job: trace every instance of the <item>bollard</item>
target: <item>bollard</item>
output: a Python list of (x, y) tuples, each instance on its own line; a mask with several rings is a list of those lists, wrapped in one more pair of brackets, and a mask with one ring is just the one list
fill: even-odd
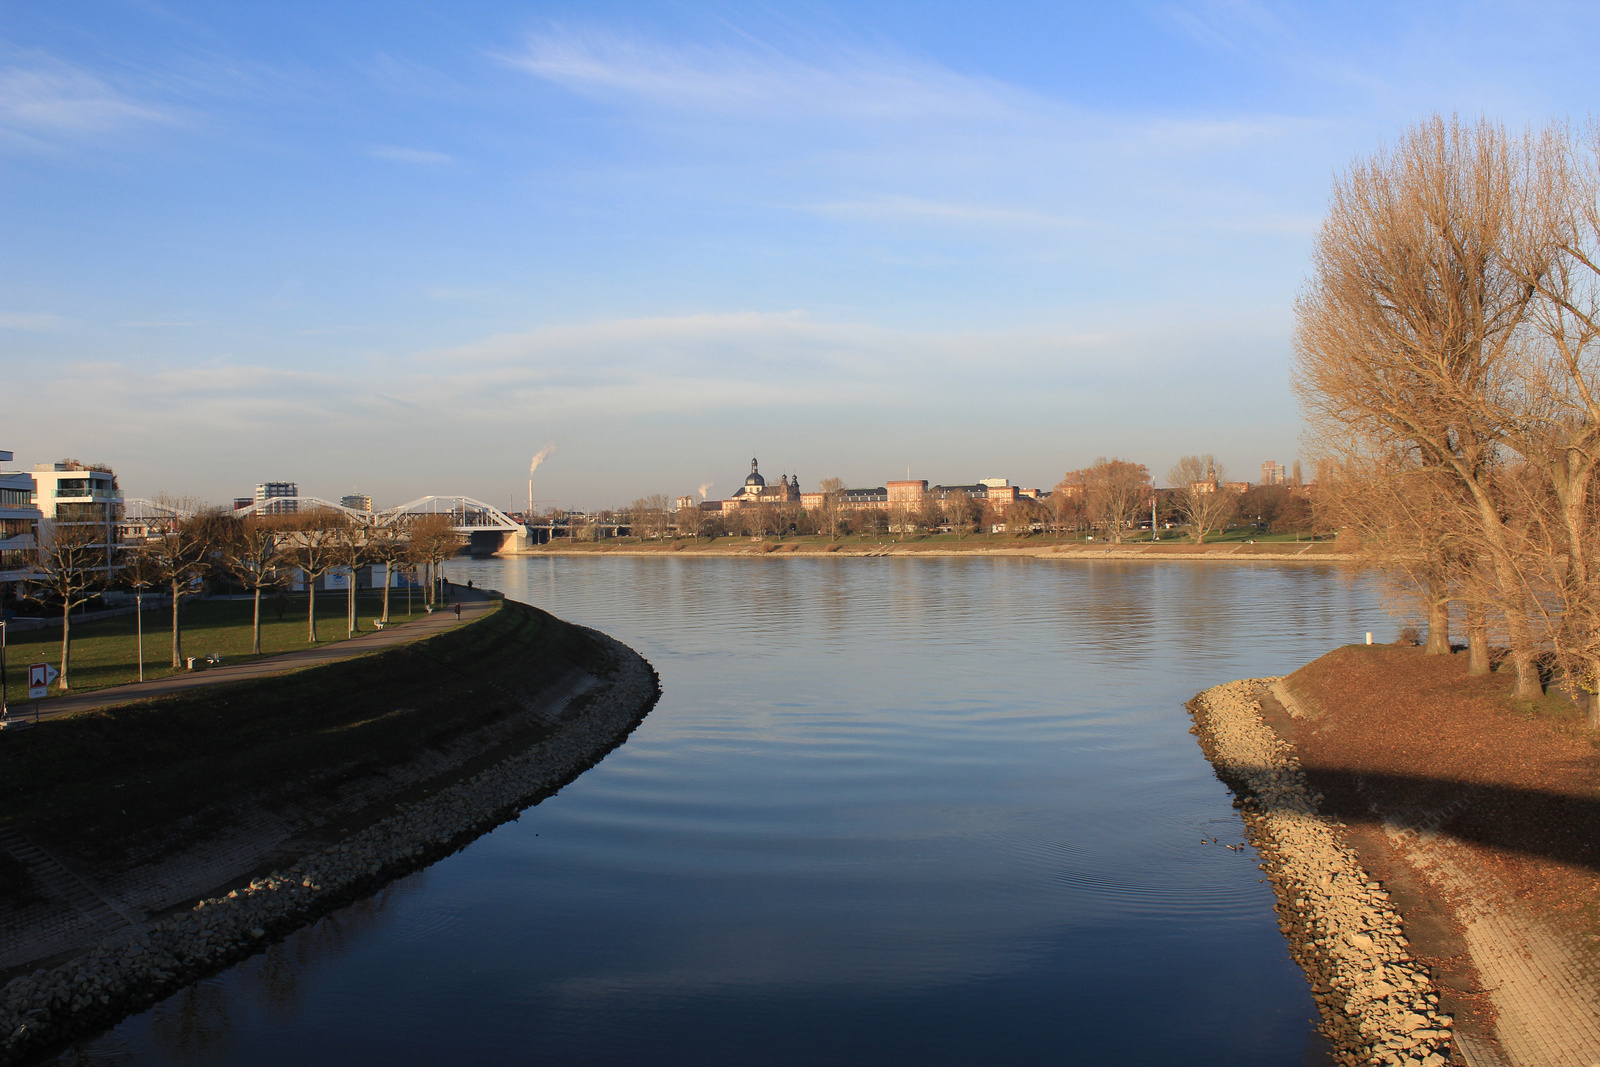
[(1366, 644), (1370, 646), (1373, 644), (1373, 636), (1372, 632), (1366, 632)]
[(192, 672), (195, 668), (195, 657), (186, 657), (186, 663), (187, 669)]

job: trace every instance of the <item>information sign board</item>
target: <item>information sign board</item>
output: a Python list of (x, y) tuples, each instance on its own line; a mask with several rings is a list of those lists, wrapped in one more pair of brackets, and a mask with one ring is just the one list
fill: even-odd
[(28, 666), (29, 678), (29, 699), (41, 699), (46, 697), (49, 683), (57, 677), (59, 672), (48, 664), (32, 664)]

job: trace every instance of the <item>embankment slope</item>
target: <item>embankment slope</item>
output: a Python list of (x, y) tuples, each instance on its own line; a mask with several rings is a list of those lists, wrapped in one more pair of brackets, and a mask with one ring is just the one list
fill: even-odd
[[(0, 1063), (23, 1062), (84, 1031), (98, 1028), (459, 847), (570, 781), (627, 737), (660, 693), (650, 665), (621, 643), (509, 600), (480, 622), (401, 649), (281, 677), (101, 712), (0, 736), (0, 777), (18, 800), (10, 826), (47, 845), (71, 871), (139, 920), (113, 930), (70, 919), (48, 885), (34, 884), (0, 904), (0, 944), (32, 964), (0, 990)], [(5, 773), (16, 767), (43, 796), (31, 797)], [(25, 943), (40, 928), (55, 931), (53, 944)], [(52, 782), (76, 759), (84, 761), (81, 775)]]
[[(1369, 915), (1378, 933), (1390, 933), (1425, 970), (1442, 1012), (1456, 1020), (1456, 1051), (1473, 1064), (1592, 1064), (1600, 1061), (1600, 1011), (1596, 962), (1600, 925), (1600, 752), (1571, 701), (1553, 696), (1531, 705), (1515, 702), (1505, 677), (1466, 678), (1464, 656), (1430, 657), (1413, 648), (1378, 645), (1339, 648), (1284, 679), (1243, 683), (1232, 717), (1256, 723), (1294, 762), (1315, 805), (1305, 825), (1322, 827), (1357, 861), (1356, 886), (1370, 881), (1397, 915), (1393, 930)], [(1373, 960), (1355, 954), (1349, 984), (1334, 989), (1316, 969), (1330, 939), (1302, 932), (1350, 880), (1316, 877), (1274, 881), (1292, 945), (1309, 958), (1308, 973), (1340, 1011), (1373, 971)], [(1202, 740), (1222, 776), (1227, 757), (1215, 751), (1202, 724)]]

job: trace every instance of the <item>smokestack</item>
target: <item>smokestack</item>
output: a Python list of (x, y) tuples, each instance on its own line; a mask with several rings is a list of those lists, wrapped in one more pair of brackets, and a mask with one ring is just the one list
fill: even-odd
[(533, 513), (533, 487), (532, 476), (544, 460), (550, 456), (556, 449), (556, 444), (552, 441), (533, 456), (530, 463), (528, 486), (528, 508), (525, 521), (531, 521)]

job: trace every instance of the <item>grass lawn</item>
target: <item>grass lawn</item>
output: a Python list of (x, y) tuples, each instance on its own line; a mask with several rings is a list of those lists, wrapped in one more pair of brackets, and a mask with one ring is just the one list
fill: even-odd
[[(80, 692), (137, 681), (139, 657), (135, 615), (127, 615), (72, 625), (71, 692)], [(202, 657), (216, 652), (227, 662), (251, 658), (253, 602), (246, 600), (185, 601), (180, 611), (184, 656)], [(7, 630), (7, 703), (17, 708), (27, 702), (27, 664), (45, 662), (60, 669), (61, 628), (51, 627), (23, 632)], [(264, 656), (308, 648), (305, 595), (284, 597), (281, 621), (276, 597), (263, 598), (262, 645)], [(143, 615), (144, 677), (148, 680), (178, 673), (171, 666), (171, 616), (169, 607), (147, 608)], [(319, 644), (346, 640), (346, 595), (337, 592), (319, 593), (316, 599)], [(373, 621), (381, 612), (381, 594), (362, 593), (357, 596), (358, 624), (364, 632), (374, 630)], [(421, 594), (413, 590), (411, 615), (407, 616), (404, 590), (391, 594), (391, 625), (425, 614)], [(48, 699), (61, 694), (53, 684)]]

